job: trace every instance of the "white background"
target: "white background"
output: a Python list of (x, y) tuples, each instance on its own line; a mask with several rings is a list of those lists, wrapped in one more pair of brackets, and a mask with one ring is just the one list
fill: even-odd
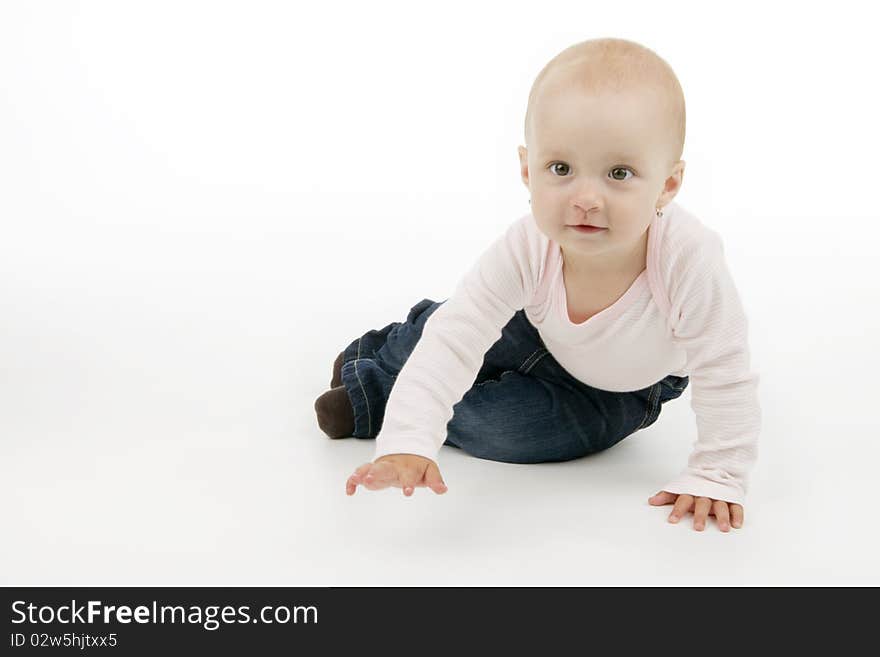
[[(739, 3), (724, 15), (708, 3), (391, 3), (143, 2), (5, 2), (0, 11), (0, 584), (303, 585), (880, 584), (875, 487), (880, 456), (877, 254), (878, 40), (859, 3), (835, 3), (832, 12), (802, 3)], [(688, 117), (684, 185), (676, 200), (720, 233), (747, 312), (765, 422), (742, 530), (693, 532), (691, 516), (676, 526), (646, 500), (684, 465), (697, 432), (689, 394), (665, 406), (660, 421), (602, 454), (572, 462), (522, 466), (484, 461), (444, 446), (439, 461), (450, 491), (441, 497), (421, 488), (409, 499), (398, 489), (344, 496), (344, 482), (354, 467), (372, 458), (373, 441), (327, 439), (316, 425), (312, 401), (326, 389), (335, 355), (361, 333), (403, 319), (416, 300), (446, 298), (469, 265), (508, 224), (529, 210), (516, 156), (530, 84), (544, 63), (569, 44), (604, 35), (631, 39), (650, 47), (672, 64), (685, 90)]]

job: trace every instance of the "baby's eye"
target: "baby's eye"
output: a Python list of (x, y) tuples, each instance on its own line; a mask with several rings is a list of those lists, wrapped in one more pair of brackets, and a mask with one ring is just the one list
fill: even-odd
[[(568, 165), (564, 163), (560, 162), (555, 162), (550, 165), (549, 167), (553, 172), (555, 166), (559, 165), (565, 168), (566, 172), (569, 168)], [(566, 173), (561, 174), (564, 176), (565, 174)]]
[(627, 178), (620, 178), (615, 175), (615, 172), (620, 172), (620, 171), (633, 173), (633, 177), (635, 175), (632, 170), (627, 167), (613, 167), (610, 172), (612, 175), (613, 179), (620, 181), (627, 180)]

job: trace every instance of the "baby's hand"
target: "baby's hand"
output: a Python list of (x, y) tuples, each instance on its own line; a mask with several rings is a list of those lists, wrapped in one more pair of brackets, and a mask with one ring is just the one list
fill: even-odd
[(412, 496), (415, 487), (429, 487), (437, 494), (443, 494), (448, 490), (434, 461), (423, 457), (411, 454), (392, 454), (381, 457), (372, 463), (367, 463), (357, 468), (346, 482), (346, 494), (350, 496), (354, 494), (359, 484), (370, 490), (377, 490), (392, 486), (402, 488), (405, 496)]
[(689, 511), (694, 506), (694, 529), (701, 532), (704, 528), (708, 514), (714, 514), (720, 529), (725, 532), (729, 531), (729, 524), (736, 528), (740, 528), (743, 523), (744, 510), (741, 505), (705, 497), (694, 497), (687, 494), (677, 494), (664, 491), (660, 491), (648, 500), (651, 505), (663, 505), (674, 503), (673, 510), (668, 518), (669, 522), (675, 523)]

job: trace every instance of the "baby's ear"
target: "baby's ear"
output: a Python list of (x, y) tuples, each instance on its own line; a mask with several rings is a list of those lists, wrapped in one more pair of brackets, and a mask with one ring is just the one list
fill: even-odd
[(528, 165), (528, 155), (526, 147), (521, 145), (517, 148), (519, 157), (521, 178), (526, 186), (530, 185), (528, 181), (529, 176)]

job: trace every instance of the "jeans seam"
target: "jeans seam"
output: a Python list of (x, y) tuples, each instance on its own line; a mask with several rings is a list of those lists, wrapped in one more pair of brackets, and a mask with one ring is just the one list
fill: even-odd
[(646, 414), (642, 422), (635, 431), (640, 430), (646, 426), (646, 424), (653, 414), (660, 397), (659, 384), (652, 385), (649, 395)]
[[(518, 368), (521, 373), (528, 373), (537, 363), (541, 358), (549, 352), (542, 347), (538, 347)], [(534, 358), (534, 360), (530, 365), (529, 362)], [(539, 354), (537, 358), (535, 358), (536, 354)], [(529, 365), (526, 367), (527, 363)]]
[(355, 374), (363, 395), (368, 417), (368, 426), (367, 435), (372, 435), (372, 424), (370, 404), (362, 381), (359, 375), (357, 366), (360, 358), (361, 346), (361, 337), (358, 340), (358, 359), (355, 360), (354, 367)]

